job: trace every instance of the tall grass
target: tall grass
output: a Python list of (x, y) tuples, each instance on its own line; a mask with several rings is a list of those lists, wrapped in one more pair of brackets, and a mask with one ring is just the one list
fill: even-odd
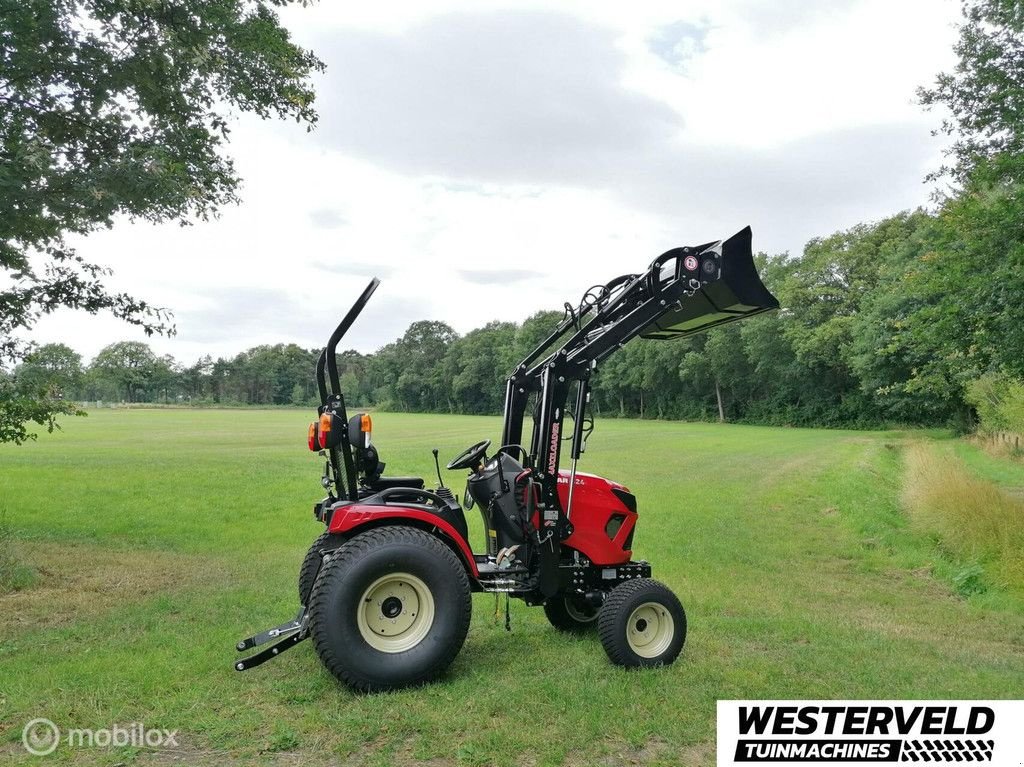
[(1020, 462), (1024, 458), (1024, 437), (1019, 434), (1010, 434), (1005, 432), (987, 433), (979, 432), (969, 439), (970, 442), (991, 456), (1002, 459), (1009, 459)]
[(962, 568), (953, 578), (957, 588), (966, 594), (979, 589), (981, 577), (991, 578), (1014, 590), (1024, 590), (1024, 502), (1009, 495), (992, 482), (973, 475), (959, 458), (939, 447), (918, 442), (906, 448), (903, 500), (913, 525), (923, 533), (934, 536), (945, 550), (958, 560)]

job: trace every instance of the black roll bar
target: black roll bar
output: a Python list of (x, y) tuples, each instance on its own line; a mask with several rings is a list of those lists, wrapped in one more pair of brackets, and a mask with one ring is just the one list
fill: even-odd
[[(345, 425), (341, 430), (340, 445), (330, 450), (330, 460), (339, 497), (347, 497), (353, 501), (358, 500), (357, 475), (355, 460), (349, 438), (347, 425), (348, 419), (343, 393), (341, 389), (336, 352), (338, 344), (362, 311), (381, 282), (374, 277), (332, 333), (325, 348), (319, 355), (315, 370), (316, 381), (321, 401), (320, 413), (330, 410), (342, 419)], [(343, 482), (341, 468), (343, 463), (345, 478)]]
[(329, 395), (325, 377), (326, 352), (326, 348), (320, 351), (317, 361), (315, 371), (315, 377), (321, 405), (325, 404)]
[[(317, 379), (323, 405), (329, 393), (342, 396), (336, 354), (336, 350), (340, 341), (360, 314), (379, 285), (381, 280), (373, 277), (370, 282), (331, 335), (325, 348), (317, 362)], [(324, 362), (329, 376), (329, 381), (324, 379)]]

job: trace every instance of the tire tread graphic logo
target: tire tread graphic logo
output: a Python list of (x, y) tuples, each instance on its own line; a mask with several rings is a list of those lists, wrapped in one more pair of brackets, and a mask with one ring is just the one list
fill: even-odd
[(901, 762), (976, 762), (991, 761), (994, 744), (994, 740), (915, 740), (909, 741), (904, 744), (901, 756)]

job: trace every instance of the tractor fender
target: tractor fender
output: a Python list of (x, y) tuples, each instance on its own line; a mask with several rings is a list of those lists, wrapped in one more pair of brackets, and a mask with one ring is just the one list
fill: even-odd
[(357, 503), (336, 507), (331, 515), (328, 530), (331, 534), (343, 534), (350, 537), (366, 530), (387, 525), (405, 525), (420, 528), (435, 535), (454, 550), (462, 561), (469, 575), (476, 581), (480, 575), (471, 549), (468, 543), (449, 522), (429, 510), (408, 506), (390, 505), (383, 506)]

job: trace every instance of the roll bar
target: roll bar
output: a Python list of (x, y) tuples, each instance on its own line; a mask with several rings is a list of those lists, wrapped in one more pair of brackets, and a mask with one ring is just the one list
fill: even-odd
[(381, 280), (374, 277), (335, 329), (330, 337), (326, 346), (319, 356), (316, 367), (316, 377), (321, 404), (326, 404), (327, 399), (330, 394), (342, 396), (336, 353), (337, 347), (343, 337), (360, 314), (379, 285)]
[[(347, 426), (348, 420), (343, 393), (341, 389), (336, 352), (338, 344), (362, 311), (381, 282), (374, 277), (332, 333), (326, 346), (320, 354), (316, 363), (315, 376), (321, 403), (319, 412), (331, 411), (341, 418), (346, 427), (341, 430), (341, 444), (330, 450), (330, 461), (334, 476), (336, 489), (339, 497), (347, 497), (353, 501), (358, 500), (357, 478), (355, 460), (349, 439)], [(344, 463), (344, 482), (340, 471)]]

